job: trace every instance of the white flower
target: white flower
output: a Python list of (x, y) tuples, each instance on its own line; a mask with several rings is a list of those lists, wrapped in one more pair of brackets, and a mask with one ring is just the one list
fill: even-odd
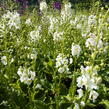
[(64, 67), (60, 67), (58, 70), (59, 73), (63, 73), (65, 71)]
[(90, 15), (88, 18), (88, 24), (89, 26), (96, 25), (97, 21), (96, 20), (96, 16), (94, 15)]
[(83, 101), (81, 101), (80, 105), (84, 107), (85, 106), (85, 102)]
[(82, 33), (82, 37), (86, 37), (87, 35), (87, 33)]
[(88, 47), (90, 49), (94, 49), (96, 46), (98, 49), (103, 48), (103, 43), (101, 39), (97, 39), (97, 35), (96, 37), (95, 35), (91, 33), (89, 34), (90, 38), (87, 39), (85, 44), (87, 48)]
[(43, 11), (47, 11), (47, 7), (48, 9), (46, 2), (42, 1), (41, 3), (40, 1), (40, 10)]
[(91, 91), (89, 97), (89, 99), (93, 101), (94, 103), (95, 101), (99, 95), (96, 91), (92, 90)]
[(61, 53), (57, 56), (56, 61), (56, 67), (60, 67), (62, 65), (67, 65), (68, 64), (68, 60), (67, 57), (66, 57), (62, 54)]
[(71, 19), (72, 15), (71, 3), (70, 2), (66, 4), (65, 4), (63, 9), (61, 11), (61, 24), (62, 24), (67, 21)]
[(77, 24), (76, 27), (77, 29), (81, 29), (82, 28), (82, 24)]
[(57, 18), (52, 16), (48, 16), (50, 25), (49, 28), (49, 33), (54, 34), (53, 32), (57, 30), (58, 30), (59, 24), (59, 22)]
[(73, 59), (71, 57), (70, 59), (70, 64), (74, 63), (73, 62)]
[(17, 74), (20, 76), (20, 81), (28, 85), (30, 85), (35, 78), (35, 72), (31, 71), (28, 69), (20, 67), (18, 70)]
[(77, 86), (81, 88), (83, 88), (83, 86), (87, 87), (85, 88), (90, 90), (94, 89), (98, 89), (98, 87), (94, 79), (94, 76), (92, 79), (89, 74), (83, 74), (83, 75), (77, 78)]
[(28, 54), (28, 58), (32, 59), (36, 59), (37, 57), (37, 52), (33, 52), (35, 53)]
[(66, 11), (71, 8), (71, 3), (70, 2), (64, 5)]
[(37, 84), (36, 87), (36, 89), (41, 89), (41, 87), (42, 89), (41, 84)]
[(18, 75), (21, 76), (22, 76), (23, 70), (24, 69), (20, 66), (17, 72)]
[(31, 19), (30, 18), (26, 19), (26, 20), (25, 24), (30, 25), (32, 24)]
[(96, 43), (94, 39), (93, 38), (89, 38), (87, 39), (85, 45), (86, 43), (86, 47), (96, 47)]
[(12, 58), (10, 63), (13, 63), (14, 62), (14, 58)]
[(97, 74), (97, 72), (96, 68), (94, 68), (91, 66), (86, 66), (86, 67), (85, 69), (82, 65), (81, 68), (80, 67), (81, 70), (82, 75), (83, 74), (87, 74), (85, 73), (90, 74)]
[(75, 104), (74, 109), (80, 109), (79, 105), (76, 103)]
[(99, 87), (98, 88), (99, 80), (97, 83), (98, 77), (97, 76), (97, 72), (96, 68), (91, 67), (93, 66), (87, 66), (85, 69), (82, 65), (81, 70), (82, 75), (77, 78), (77, 86), (81, 88), (83, 88), (84, 85), (86, 89), (90, 90), (94, 89), (98, 89)]
[(40, 31), (40, 27), (38, 27), (37, 30), (31, 31), (30, 34), (31, 40), (36, 41), (38, 41), (41, 37)]
[(76, 45), (72, 44), (71, 53), (72, 51), (72, 56), (79, 56), (81, 51), (81, 47), (78, 45)]
[(83, 90), (82, 89), (78, 89), (77, 91), (79, 95), (79, 97), (80, 99), (83, 95)]
[(66, 58), (65, 55), (60, 53), (57, 57), (56, 60), (56, 68), (58, 68), (58, 72), (60, 73), (64, 73), (65, 72), (69, 73), (68, 62), (67, 56)]
[(11, 30), (12, 27), (16, 27), (14, 28), (18, 29), (20, 28), (20, 22), (21, 24), (20, 17), (19, 13), (15, 12), (12, 12), (8, 11), (6, 15), (5, 13), (2, 18), (6, 19), (7, 20), (7, 24)]
[(4, 56), (0, 58), (2, 59), (1, 60), (2, 64), (7, 65), (7, 58), (8, 57)]
[(61, 41), (63, 38), (62, 37), (64, 32), (58, 32), (56, 31), (53, 35), (53, 40), (57, 42), (57, 41)]

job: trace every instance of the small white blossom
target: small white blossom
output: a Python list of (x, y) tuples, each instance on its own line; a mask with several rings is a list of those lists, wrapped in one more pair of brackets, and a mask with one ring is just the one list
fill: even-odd
[(36, 87), (36, 89), (41, 89), (41, 87), (42, 89), (41, 84), (37, 84)]
[(30, 18), (26, 19), (26, 20), (25, 24), (30, 25), (32, 24), (31, 19)]
[(53, 32), (57, 30), (58, 30), (59, 24), (59, 22), (57, 18), (52, 16), (49, 16), (49, 21), (50, 25), (48, 29), (49, 29), (49, 33), (54, 34)]
[(70, 59), (70, 64), (74, 63), (73, 62), (73, 59), (71, 57)]
[(97, 39), (97, 35), (96, 37), (95, 35), (91, 33), (90, 35), (89, 33), (90, 38), (87, 39), (85, 44), (87, 48), (88, 47), (90, 49), (94, 49), (96, 46), (98, 49), (103, 48), (103, 43), (101, 39)]
[(79, 97), (80, 99), (83, 95), (83, 90), (82, 89), (78, 89), (77, 91), (79, 95)]
[(8, 57), (4, 56), (0, 58), (2, 59), (1, 60), (2, 64), (7, 65), (7, 58)]
[(63, 6), (65, 7), (61, 10), (61, 25), (64, 21), (65, 22), (71, 19), (72, 15), (71, 3), (69, 3), (71, 2), (67, 3)]
[(72, 44), (71, 53), (72, 51), (72, 56), (79, 56), (81, 51), (81, 47), (78, 45), (76, 45)]
[(94, 15), (90, 15), (88, 18), (88, 24), (89, 26), (96, 25), (97, 21), (96, 20), (96, 16)]
[(47, 7), (48, 9), (47, 4), (47, 3), (43, 1), (41, 2), (40, 3), (40, 10), (43, 11), (47, 11)]
[(20, 81), (28, 85), (30, 85), (35, 78), (35, 72), (32, 71), (28, 69), (20, 67), (18, 70), (17, 74), (20, 76)]
[(60, 67), (58, 70), (59, 73), (63, 73), (65, 71), (64, 67)]
[(83, 101), (81, 101), (80, 105), (84, 107), (85, 106), (85, 102)]
[(56, 59), (56, 68), (58, 68), (58, 72), (60, 73), (64, 73), (65, 72), (69, 73), (68, 62), (67, 56), (66, 58), (65, 55), (61, 54), (59, 54)]
[(28, 58), (32, 59), (36, 59), (37, 58), (37, 54), (38, 54), (34, 49), (32, 53), (28, 54)]
[(77, 29), (81, 29), (82, 28), (82, 24), (80, 23), (81, 24), (77, 24), (76, 27)]
[(98, 78), (97, 75), (97, 71), (94, 67), (93, 69), (92, 66), (87, 66), (86, 68), (82, 67), (81, 66), (81, 71), (82, 75), (77, 78), (77, 86), (81, 88), (83, 88), (84, 85), (86, 89), (90, 90), (94, 89), (98, 89), (99, 87), (98, 86), (99, 82), (97, 82)]
[(12, 27), (16, 27), (14, 28), (18, 29), (20, 28), (20, 22), (21, 24), (20, 17), (19, 13), (15, 12), (12, 12), (8, 11), (7, 14), (5, 14), (1, 17), (7, 20), (7, 24), (11, 30)]
[(14, 62), (14, 58), (12, 58), (10, 63), (13, 63)]
[(41, 31), (40, 27), (40, 25), (37, 29), (30, 32), (30, 36), (31, 40), (36, 41), (37, 41), (41, 38), (40, 29)]
[(75, 104), (74, 109), (80, 109), (79, 105), (76, 103)]
[(89, 99), (93, 101), (94, 103), (95, 101), (99, 95), (96, 91), (92, 90), (91, 91), (89, 97)]
[(56, 31), (53, 35), (53, 40), (57, 42), (58, 41), (60, 41), (64, 38), (62, 37), (64, 32), (58, 32)]

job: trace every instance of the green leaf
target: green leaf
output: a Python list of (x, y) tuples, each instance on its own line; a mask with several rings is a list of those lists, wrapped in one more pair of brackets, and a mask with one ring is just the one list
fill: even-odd
[(43, 102), (39, 100), (35, 100), (34, 103), (34, 109), (49, 109), (49, 106)]
[(103, 100), (101, 104), (105, 104), (106, 108), (107, 109), (109, 109), (109, 101), (107, 100)]
[(60, 109), (67, 109), (70, 105), (71, 107), (71, 103), (64, 102), (66, 103), (61, 103), (60, 105)]

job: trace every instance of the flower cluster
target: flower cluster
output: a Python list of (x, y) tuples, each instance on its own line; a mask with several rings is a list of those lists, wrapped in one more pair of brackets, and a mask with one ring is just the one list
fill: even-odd
[(2, 59), (1, 60), (2, 64), (7, 65), (7, 61), (8, 63), (7, 58), (8, 57), (4, 56), (0, 58)]
[(42, 12), (46, 12), (48, 7), (46, 3), (47, 2), (42, 1), (41, 3), (40, 1), (40, 9)]
[(5, 18), (7, 22), (6, 23), (7, 27), (8, 25), (11, 30), (12, 27), (16, 27), (14, 28), (19, 29), (21, 24), (20, 17), (20, 15), (16, 12), (12, 12), (8, 11), (6, 15), (5, 13), (2, 17), (4, 20)]
[(52, 33), (56, 30), (58, 30), (58, 24), (59, 22), (57, 18), (52, 16), (49, 16), (49, 22), (50, 24), (49, 29), (49, 33)]
[(41, 32), (41, 27), (40, 26), (38, 27), (34, 30), (30, 32), (30, 39), (33, 41), (38, 41), (41, 37), (40, 30)]
[(96, 17), (95, 15), (90, 15), (88, 18), (88, 25), (92, 26), (97, 24)]
[(62, 37), (64, 33), (65, 32), (56, 32), (58, 31), (54, 32), (53, 36), (53, 40), (57, 42), (58, 41), (64, 40), (63, 39), (63, 37)]
[(18, 70), (17, 74), (20, 76), (20, 81), (24, 83), (25, 84), (30, 85), (35, 78), (35, 72), (32, 71), (28, 69), (20, 67)]
[(67, 56), (66, 58), (64, 54), (59, 54), (56, 59), (56, 68), (58, 68), (58, 72), (61, 73), (69, 73), (68, 62)]
[(81, 49), (80, 45), (76, 45), (72, 44), (71, 53), (72, 51), (72, 56), (77, 56), (78, 57), (80, 55)]
[(99, 89), (99, 86), (98, 86), (101, 81), (101, 78), (99, 78), (97, 72), (96, 68), (95, 68), (91, 66), (87, 66), (85, 69), (82, 65), (81, 69), (81, 73), (82, 75), (77, 78), (77, 86), (81, 89), (78, 90), (79, 96), (80, 99), (83, 95), (83, 89), (82, 91), (83, 85), (86, 89), (87, 90), (90, 92), (89, 97), (89, 99), (93, 100), (94, 103), (95, 101), (95, 100), (98, 96), (99, 95), (95, 90)]
[(71, 19), (72, 18), (72, 14), (71, 3), (66, 3), (68, 4), (65, 4), (63, 9), (61, 11), (61, 22), (65, 22)]
[(26, 20), (25, 24), (30, 25), (32, 24), (31, 19), (30, 18), (26, 19)]
[(103, 43), (100, 37), (99, 40), (96, 35), (94, 33), (90, 33), (89, 36), (91, 36), (87, 39), (85, 45), (86, 43), (86, 47), (90, 48), (88, 49), (92, 49), (99, 48), (97, 49), (103, 48)]

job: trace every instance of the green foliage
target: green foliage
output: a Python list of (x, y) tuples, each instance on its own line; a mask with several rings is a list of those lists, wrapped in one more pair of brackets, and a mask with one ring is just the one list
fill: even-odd
[[(108, 80), (109, 72), (109, 36), (109, 20), (108, 16), (109, 10), (105, 11), (104, 8), (100, 8), (101, 4), (97, 1), (95, 5), (91, 11), (92, 12), (86, 11), (85, 13), (81, 12), (77, 12), (76, 16), (74, 13), (74, 10), (71, 9), (71, 5), (67, 2), (62, 6), (62, 10), (54, 10), (44, 4), (43, 3), (41, 9), (40, 16), (35, 8), (31, 13), (28, 11), (21, 17), (16, 11), (12, 11), (13, 7), (0, 16), (0, 61), (0, 109), (75, 109), (78, 107), (81, 109), (92, 109), (97, 108), (101, 106), (107, 109), (109, 108), (109, 78)], [(94, 10), (98, 10), (95, 12)]]

